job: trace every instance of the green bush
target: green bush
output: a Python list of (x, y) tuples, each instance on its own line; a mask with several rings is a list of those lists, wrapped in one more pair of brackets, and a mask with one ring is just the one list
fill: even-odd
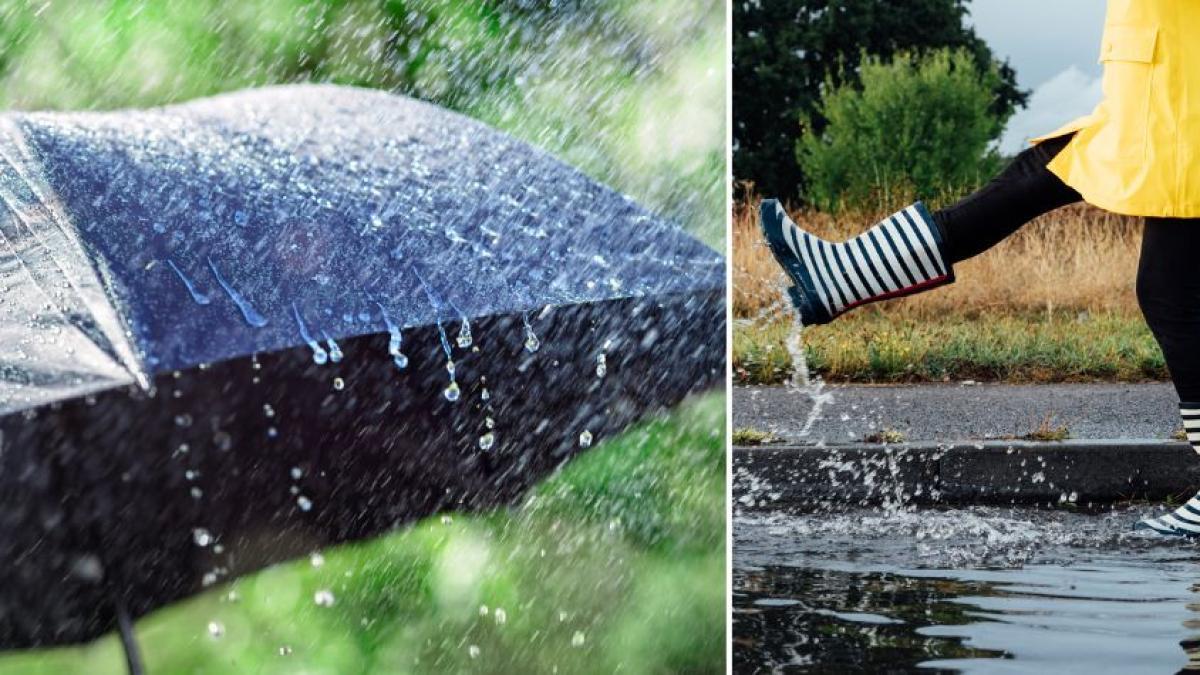
[(809, 200), (819, 207), (832, 210), (846, 206), (872, 208), (893, 206), (899, 195), (915, 194), (928, 198), (964, 190), (997, 171), (999, 159), (992, 145), (1002, 132), (1005, 118), (993, 111), (993, 96), (1000, 78), (995, 69), (981, 72), (966, 51), (939, 50), (920, 58), (905, 53), (886, 63), (876, 57), (864, 57), (860, 73), (861, 87), (829, 85), (819, 106), (820, 113), (828, 122), (822, 134), (806, 132), (796, 144), (797, 159), (809, 180)]

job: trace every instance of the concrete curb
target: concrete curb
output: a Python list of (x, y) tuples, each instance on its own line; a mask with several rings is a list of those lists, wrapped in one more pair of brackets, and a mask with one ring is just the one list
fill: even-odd
[(1106, 504), (1134, 499), (1159, 501), (1172, 497), (1190, 497), (1200, 486), (1200, 459), (1186, 442), (1135, 439), (1129, 440), (1071, 440), (1059, 442), (993, 441), (880, 445), (868, 444), (738, 447), (733, 448), (733, 496), (740, 509), (809, 511), (827, 504), (900, 502), (921, 505), (1007, 504), (1048, 505), (1072, 502), (1081, 506)]

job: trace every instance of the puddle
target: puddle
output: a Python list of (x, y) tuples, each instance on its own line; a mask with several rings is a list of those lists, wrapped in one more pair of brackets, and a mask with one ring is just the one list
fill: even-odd
[(1164, 541), (1130, 531), (1133, 521), (1151, 509), (1125, 508), (1097, 514), (983, 507), (955, 510), (847, 511), (806, 515), (736, 515), (733, 588), (734, 668), (739, 673), (804, 672), (1131, 673), (1200, 670), (1200, 547), (1181, 541)]

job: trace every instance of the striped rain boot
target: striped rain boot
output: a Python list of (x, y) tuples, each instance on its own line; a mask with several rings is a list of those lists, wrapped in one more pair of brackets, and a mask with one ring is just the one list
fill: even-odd
[[(1135, 524), (1134, 529), (1151, 531), (1166, 535), (1192, 537), (1200, 537), (1200, 492), (1183, 505), (1172, 512), (1158, 517), (1142, 519)], [(1180, 402), (1180, 410), (1186, 436), (1193, 449), (1200, 453), (1200, 403), (1188, 403)]]
[(941, 233), (924, 204), (918, 202), (884, 220), (862, 234), (845, 242), (831, 243), (803, 231), (791, 221), (778, 201), (769, 198), (761, 203), (761, 226), (774, 256), (794, 284), (787, 291), (804, 325), (824, 324), (850, 309), (867, 303), (906, 295), (952, 282), (954, 278), (950, 262), (944, 257)]

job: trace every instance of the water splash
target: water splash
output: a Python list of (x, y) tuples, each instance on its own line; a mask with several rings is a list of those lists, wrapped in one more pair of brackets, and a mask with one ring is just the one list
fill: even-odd
[(209, 296), (199, 291), (189, 277), (171, 260), (167, 259), (167, 263), (184, 285), (194, 302), (199, 305), (206, 305), (210, 304), (211, 300)]
[(607, 362), (605, 353), (602, 352), (597, 356), (595, 370), (595, 374), (597, 378), (601, 378), (605, 377), (607, 370)]
[(786, 348), (792, 363), (793, 371), (787, 385), (793, 391), (809, 398), (812, 404), (804, 424), (798, 434), (805, 438), (811, 431), (813, 425), (820, 417), (824, 407), (833, 401), (833, 394), (824, 391), (824, 382), (819, 378), (811, 378), (803, 343), (803, 325), (799, 312), (794, 311), (792, 327), (785, 342)]
[(381, 312), (382, 318), (386, 326), (389, 333), (389, 339), (388, 352), (397, 368), (402, 369), (406, 368), (408, 364), (408, 357), (401, 352), (402, 342), (402, 335), (401, 328), (396, 325), (391, 319), (383, 305), (379, 302), (375, 302)]
[(299, 328), (302, 338), (305, 342), (313, 351), (313, 360), (316, 364), (321, 365), (325, 364), (328, 360), (329, 356), (323, 347), (309, 333), (299, 310), (294, 301), (292, 305), (295, 318)]
[(253, 327), (260, 328), (268, 324), (268, 320), (263, 316), (240, 294), (228, 284), (210, 258), (206, 258), (208, 265), (218, 282), (241, 312), (247, 323)]

